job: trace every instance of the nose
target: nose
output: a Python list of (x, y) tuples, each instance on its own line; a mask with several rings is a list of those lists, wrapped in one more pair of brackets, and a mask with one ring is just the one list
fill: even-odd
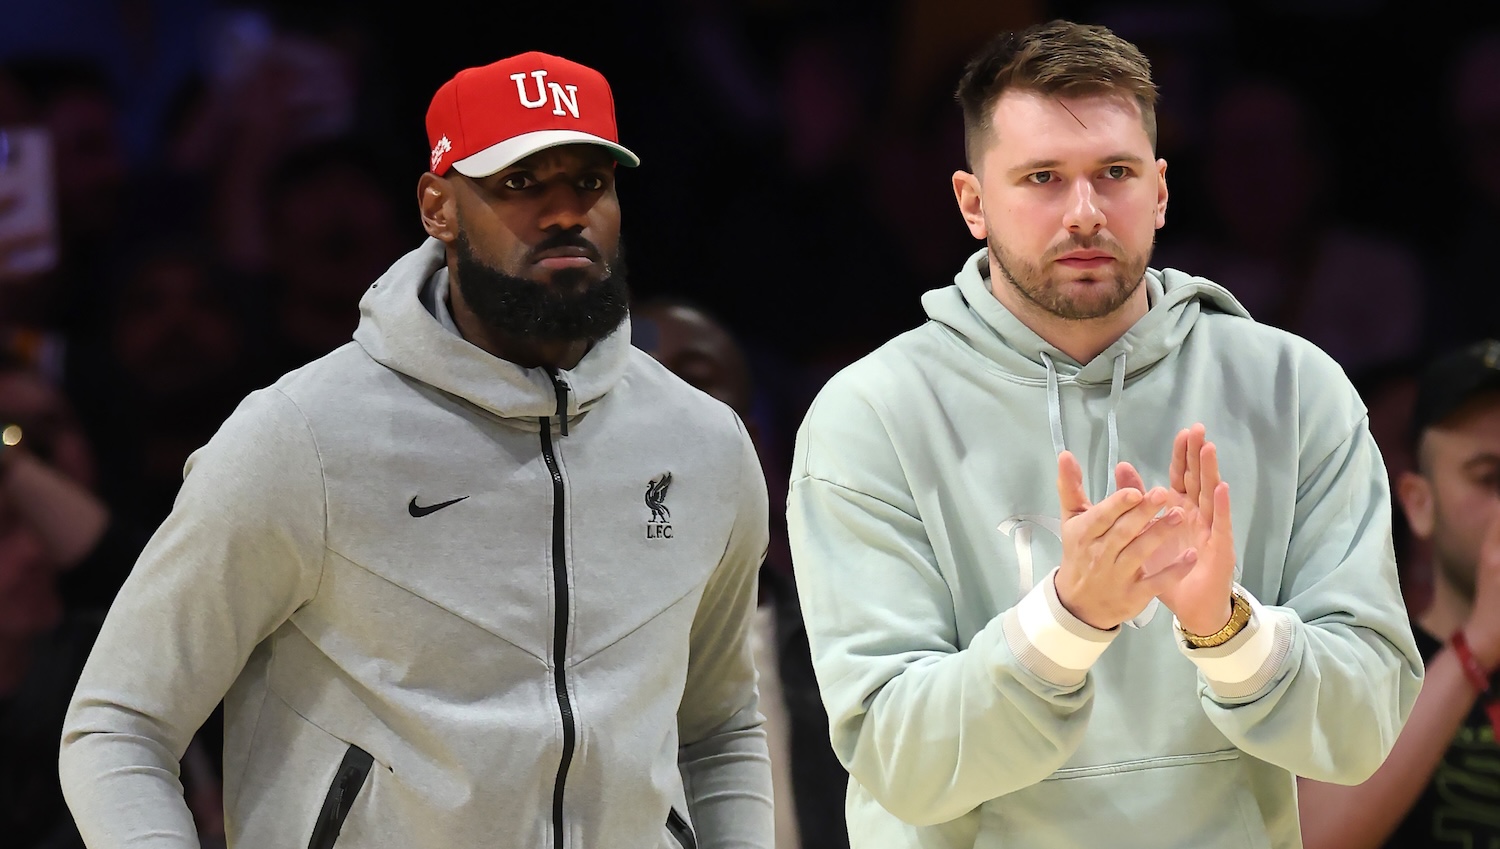
[(1074, 185), (1066, 212), (1064, 223), (1070, 233), (1079, 233), (1091, 235), (1099, 231), (1105, 224), (1105, 216), (1100, 208), (1098, 195), (1091, 181), (1087, 180), (1077, 180)]
[(581, 230), (586, 226), (588, 213), (595, 200), (569, 185), (554, 182), (547, 189), (542, 198), (541, 212), (538, 227), (545, 231), (556, 230)]

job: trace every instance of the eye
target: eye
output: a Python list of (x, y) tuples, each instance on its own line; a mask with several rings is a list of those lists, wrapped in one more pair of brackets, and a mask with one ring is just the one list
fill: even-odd
[(1106, 170), (1106, 174), (1110, 180), (1121, 180), (1131, 175), (1131, 169), (1123, 165), (1111, 165)]
[(590, 192), (601, 191), (606, 188), (606, 180), (601, 176), (597, 174), (590, 174), (582, 177), (578, 182), (578, 187), (584, 191)]
[(1048, 171), (1040, 171), (1026, 175), (1026, 180), (1035, 184), (1043, 184), (1050, 183), (1055, 181), (1055, 173)]
[(531, 177), (524, 172), (517, 172), (504, 177), (501, 181), (501, 185), (507, 189), (518, 191), (527, 189), (535, 184)]

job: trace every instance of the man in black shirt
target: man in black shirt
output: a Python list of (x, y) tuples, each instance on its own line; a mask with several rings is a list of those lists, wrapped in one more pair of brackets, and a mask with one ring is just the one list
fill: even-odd
[(1433, 362), (1420, 379), (1412, 429), (1419, 471), (1403, 473), (1396, 488), (1413, 533), (1430, 546), (1433, 570), (1432, 602), (1413, 618), (1417, 643), (1427, 667), (1420, 697), (1388, 760), (1370, 780), (1352, 788), (1300, 781), (1299, 806), (1306, 849), (1399, 847), (1403, 849), (1426, 847), (1500, 847), (1500, 748), (1496, 744), (1496, 728), (1500, 726), (1500, 678), (1492, 678), (1500, 662), (1500, 341), (1489, 340), (1454, 351)]

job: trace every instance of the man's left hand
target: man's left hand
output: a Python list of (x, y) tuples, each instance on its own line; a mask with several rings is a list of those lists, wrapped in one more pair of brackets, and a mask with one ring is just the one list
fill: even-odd
[(1216, 449), (1213, 443), (1207, 441), (1204, 425), (1197, 424), (1179, 432), (1174, 441), (1170, 473), (1170, 505), (1182, 507), (1184, 517), (1181, 527), (1186, 546), (1197, 551), (1197, 561), (1190, 572), (1157, 597), (1175, 616), (1183, 629), (1192, 635), (1205, 636), (1215, 634), (1229, 621), (1236, 560), (1230, 510), (1229, 485), (1221, 479)]

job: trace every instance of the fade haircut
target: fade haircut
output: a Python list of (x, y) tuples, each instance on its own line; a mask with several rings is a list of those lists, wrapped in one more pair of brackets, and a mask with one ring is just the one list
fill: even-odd
[(988, 43), (968, 61), (955, 95), (963, 111), (966, 157), (970, 170), (974, 170), (992, 131), (991, 117), (995, 104), (1006, 90), (1021, 90), (1054, 97), (1117, 95), (1132, 97), (1140, 107), (1143, 125), (1154, 151), (1157, 138), (1155, 110), (1158, 94), (1146, 56), (1134, 45), (1104, 27), (1056, 20), (1017, 31), (1002, 33)]

